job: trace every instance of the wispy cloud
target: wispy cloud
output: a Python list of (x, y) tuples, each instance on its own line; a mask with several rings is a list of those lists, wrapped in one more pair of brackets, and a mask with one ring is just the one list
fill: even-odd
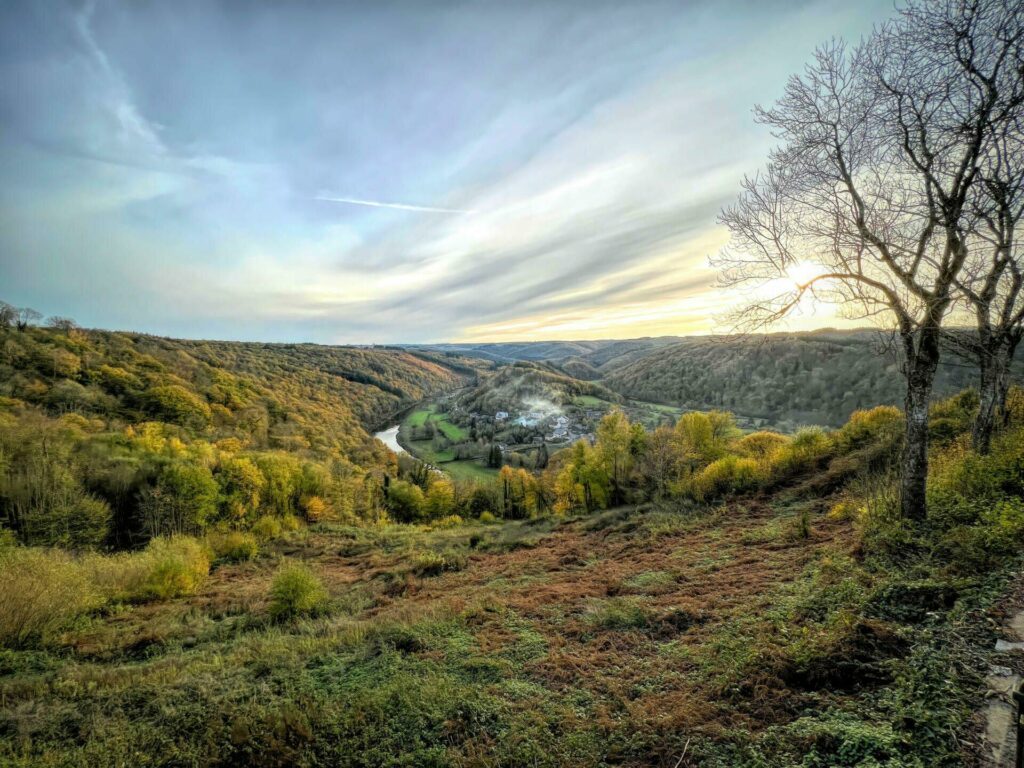
[(0, 252), (26, 255), (0, 261), (0, 298), (95, 325), (201, 337), (359, 342), (657, 335), (708, 331), (731, 298), (717, 291), (705, 258), (724, 242), (714, 214), (735, 195), (740, 177), (761, 163), (772, 137), (750, 119), (749, 106), (776, 93), (819, 41), (837, 33), (851, 36), (891, 12), (891, 0), (774, 2), (724, 1), (736, 23), (693, 3), (594, 4), (583, 13), (573, 3), (537, 4), (524, 12), (493, 3), (403, 3), (399, 16), (375, 6), (354, 14), (335, 4), (285, 4), (255, 0), (243, 12), (230, 3), (139, 4), (91, 0), (6, 0), (0, 30)]
[(472, 210), (432, 207), (390, 202), (374, 201), (355, 198), (339, 197), (324, 195), (318, 195), (313, 199), (324, 201), (364, 206), (423, 212), (432, 213), (469, 215), (477, 212)]

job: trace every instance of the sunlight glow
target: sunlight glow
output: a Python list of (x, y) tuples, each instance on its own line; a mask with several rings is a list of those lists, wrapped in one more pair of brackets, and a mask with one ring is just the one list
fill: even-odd
[(798, 286), (806, 284), (815, 278), (827, 272), (827, 269), (821, 265), (813, 262), (802, 261), (794, 264), (789, 267), (786, 272), (787, 278)]

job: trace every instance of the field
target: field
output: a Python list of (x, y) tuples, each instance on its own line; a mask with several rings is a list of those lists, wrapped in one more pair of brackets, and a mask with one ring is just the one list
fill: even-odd
[(403, 421), (403, 427), (421, 427), (428, 423), (430, 423), (450, 440), (455, 443), (464, 440), (469, 436), (468, 431), (450, 422), (447, 414), (438, 412), (434, 403), (412, 411)]
[[(140, 765), (140, 754), (157, 755), (164, 764), (227, 763), (385, 765), (738, 765), (742, 751), (780, 738), (790, 730), (857, 727), (876, 750), (869, 698), (891, 693), (907, 647), (872, 624), (853, 634), (864, 647), (826, 650), (807, 665), (775, 655), (794, 614), (825, 610), (812, 624), (820, 633), (842, 614), (816, 602), (815, 585), (828, 584), (834, 595), (849, 591), (851, 524), (823, 514), (820, 502), (750, 502), (709, 509), (617, 509), (592, 517), (439, 528), (315, 526), (273, 543), (253, 562), (215, 567), (206, 586), (194, 597), (120, 610), (88, 620), (43, 650), (3, 652), (1, 731), (16, 737), (0, 741), (0, 762), (11, 765)], [(275, 623), (268, 614), (270, 582), (283, 562), (300, 559), (311, 566), (330, 592), (330, 612), (319, 618)], [(849, 724), (807, 721), (820, 707), (848, 713)], [(798, 520), (810, 517), (810, 530), (803, 539)]]
[(441, 465), (441, 469), (450, 475), (453, 479), (458, 480), (492, 481), (495, 477), (498, 471), (474, 460), (455, 460), (446, 462)]
[(411, 453), (421, 460), (440, 468), (456, 480), (491, 480), (497, 475), (495, 470), (473, 460), (455, 460), (454, 452), (448, 449), (440, 451), (434, 449), (430, 440), (410, 440), (409, 436), (412, 427), (420, 428), (429, 422), (450, 441), (457, 442), (464, 440), (469, 436), (468, 431), (450, 422), (446, 414), (438, 412), (436, 404), (431, 403), (410, 412), (402, 421), (402, 431), (403, 444), (407, 446)]

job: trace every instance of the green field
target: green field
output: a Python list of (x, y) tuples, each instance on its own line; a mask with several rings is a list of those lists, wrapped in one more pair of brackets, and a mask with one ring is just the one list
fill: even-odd
[(573, 403), (578, 407), (589, 408), (603, 407), (611, 404), (609, 402), (595, 396), (589, 395), (578, 395), (573, 399)]
[(433, 447), (431, 440), (408, 440), (409, 428), (423, 426), (429, 422), (449, 440), (453, 442), (465, 441), (469, 435), (467, 430), (449, 421), (447, 414), (438, 412), (435, 404), (430, 404), (412, 411), (403, 419), (402, 428), (403, 443), (415, 457), (429, 464), (436, 466), (457, 480), (488, 480), (495, 476), (496, 470), (489, 468), (474, 460), (456, 460), (453, 450), (436, 451)]
[(421, 460), (431, 464), (438, 465), (448, 462), (452, 462), (455, 457), (453, 451), (449, 450), (437, 451), (432, 446), (432, 441), (428, 440), (418, 440), (414, 441), (407, 441), (407, 444), (415, 456)]
[(403, 426), (412, 426), (419, 427), (424, 425), (435, 413), (435, 405), (430, 405), (423, 408), (417, 409), (409, 413), (403, 422)]
[(421, 427), (428, 423), (432, 424), (449, 440), (453, 442), (459, 442), (468, 438), (468, 431), (461, 427), (450, 422), (447, 414), (437, 412), (436, 405), (433, 404), (411, 411), (403, 421), (403, 426), (410, 427)]
[(482, 481), (491, 480), (497, 475), (497, 470), (488, 467), (474, 460), (459, 460), (445, 463), (441, 465), (441, 469), (450, 475), (454, 480), (471, 480)]
[(496, 474), (496, 470), (485, 466), (477, 461), (469, 459), (456, 460), (453, 451), (449, 450), (439, 451), (433, 449), (431, 441), (408, 441), (407, 445), (413, 455), (420, 460), (437, 467), (457, 480), (485, 480), (492, 479)]

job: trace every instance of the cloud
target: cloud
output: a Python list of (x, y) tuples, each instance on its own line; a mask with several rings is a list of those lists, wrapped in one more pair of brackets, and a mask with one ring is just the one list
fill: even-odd
[(354, 198), (319, 195), (312, 199), (372, 207), (422, 212), (449, 214), (472, 214), (476, 212), (471, 210), (430, 207), (400, 203), (375, 201)]
[[(231, 4), (36, 3), (13, 0), (0, 23), (0, 251), (0, 279), (6, 300), (76, 317), (83, 324), (208, 337), (351, 342), (642, 334), (709, 331), (724, 302), (705, 261), (723, 242), (714, 214), (735, 195), (739, 177), (758, 165), (771, 138), (749, 118), (751, 103), (780, 88), (816, 42), (888, 13), (888, 0), (872, 0), (872, 8), (826, 0), (766, 8), (736, 0), (730, 11), (684, 3), (596, 4), (582, 12), (569, 3), (512, 10), (500, 3), (400, 4), (393, 9), (254, 2), (243, 15)], [(329, 191), (360, 191), (374, 199)]]

